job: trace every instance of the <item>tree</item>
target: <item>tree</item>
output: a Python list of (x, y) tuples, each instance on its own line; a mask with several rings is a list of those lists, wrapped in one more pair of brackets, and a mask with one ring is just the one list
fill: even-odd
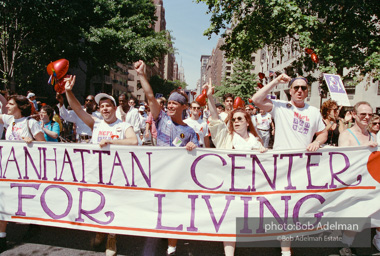
[(234, 63), (233, 70), (232, 74), (230, 78), (226, 78), (222, 81), (222, 85), (215, 88), (216, 91), (214, 96), (222, 98), (224, 94), (228, 93), (232, 93), (235, 97), (239, 96), (244, 100), (251, 98), (255, 91), (256, 93), (258, 80), (256, 74), (251, 72), (254, 68), (250, 61), (242, 60), (236, 60)]
[[(32, 88), (37, 91), (46, 89), (47, 76), (46, 67), (49, 62), (62, 58), (70, 60), (70, 67), (78, 67), (78, 59), (86, 64), (86, 68), (82, 71), (86, 72), (86, 93), (89, 93), (90, 80), (96, 75), (103, 75), (118, 62), (128, 63), (141, 59), (148, 61), (155, 60), (169, 51), (168, 40), (165, 31), (156, 34), (152, 28), (156, 19), (155, 14), (155, 6), (151, 0), (115, 0), (111, 1), (97, 0), (77, 0), (73, 1), (63, 0), (26, 0), (20, 1), (6, 0), (0, 1), (1, 39), (0, 45), (2, 62), (0, 68), (2, 75), (1, 83), (8, 85), (10, 81), (15, 81), (21, 91)], [(45, 86), (41, 86), (42, 80)]]
[(169, 97), (170, 93), (174, 90), (179, 88), (180, 87), (183, 89), (187, 88), (186, 87), (186, 83), (181, 82), (177, 80), (175, 81), (166, 80), (157, 75), (151, 77), (149, 82), (151, 86), (153, 91), (155, 94), (158, 93), (163, 94), (164, 97), (167, 98)]
[[(352, 70), (350, 76), (359, 71), (362, 75), (371, 72), (379, 73), (379, 63), (371, 60), (379, 50), (380, 41), (378, 37), (380, 30), (378, 15), (380, 10), (380, 6), (377, 0), (368, 0), (364, 1), (354, 0), (349, 1), (341, 0), (336, 1), (322, 0), (226, 0), (197, 0), (198, 3), (203, 2), (208, 5), (209, 11), (212, 15), (210, 27), (205, 31), (205, 35), (219, 34), (222, 30), (232, 25), (232, 33), (224, 33), (225, 44), (222, 48), (230, 58), (249, 59), (252, 53), (266, 46), (281, 52), (282, 48), (290, 39), (295, 41), (302, 48), (311, 48), (319, 56), (320, 62), (319, 68), (326, 70), (335, 69), (337, 73), (342, 74), (343, 68), (348, 68)], [(297, 61), (304, 61), (304, 58)]]

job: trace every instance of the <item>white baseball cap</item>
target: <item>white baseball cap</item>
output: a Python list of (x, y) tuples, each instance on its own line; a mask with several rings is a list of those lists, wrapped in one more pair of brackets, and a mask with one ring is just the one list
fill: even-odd
[(116, 107), (117, 105), (115, 100), (112, 96), (105, 93), (100, 93), (96, 95), (95, 98), (95, 102), (99, 105), (100, 100), (103, 98), (107, 98), (111, 100), (112, 100), (112, 101)]
[(35, 94), (33, 93), (29, 93), (27, 96), (28, 99), (35, 96)]
[(145, 106), (140, 106), (139, 109), (139, 111), (145, 111)]

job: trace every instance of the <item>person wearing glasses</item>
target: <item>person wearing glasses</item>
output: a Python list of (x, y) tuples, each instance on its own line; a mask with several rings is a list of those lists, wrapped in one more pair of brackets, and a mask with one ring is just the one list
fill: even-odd
[(138, 109), (133, 106), (135, 106), (135, 102), (133, 98), (130, 98), (128, 102), (128, 97), (126, 93), (122, 93), (118, 98), (119, 104), (116, 111), (116, 117), (124, 122), (126, 122), (132, 125), (137, 137), (139, 141), (139, 145), (142, 145), (142, 142), (140, 138), (140, 131), (141, 133), (140, 127), (141, 119), (140, 121), (139, 111)]
[[(338, 142), (339, 147), (356, 146), (364, 146), (375, 147), (379, 144), (377, 144), (375, 136), (368, 131), (368, 126), (373, 115), (373, 110), (371, 106), (367, 101), (361, 101), (356, 103), (352, 112), (352, 115), (354, 119), (354, 124), (352, 127), (347, 129), (340, 134)], [(352, 254), (350, 246), (351, 246), (354, 240), (356, 233), (352, 231), (343, 231), (342, 242), (345, 247), (340, 250), (340, 255), (350, 255)], [(378, 250), (380, 250), (380, 228), (376, 228), (376, 234), (373, 240), (373, 243)]]
[(370, 121), (368, 128), (368, 129), (373, 135), (377, 137), (377, 142), (379, 142), (379, 137), (380, 123), (380, 116), (376, 114), (374, 114)]
[(321, 110), (323, 121), (326, 126), (326, 128), (325, 128), (328, 133), (328, 138), (326, 142), (327, 145), (334, 146), (338, 146), (339, 130), (339, 126), (338, 117), (340, 109), (336, 101), (329, 99), (323, 103)]
[(210, 146), (208, 133), (208, 129), (207, 122), (202, 119), (201, 116), (201, 107), (198, 102), (194, 101), (190, 104), (190, 117), (184, 120), (184, 124), (185, 123), (189, 126), (194, 129), (198, 136), (200, 147), (205, 147), (209, 148)]
[(47, 105), (44, 105), (46, 106), (42, 106), (40, 112), (39, 111), (41, 129), (43, 130), (44, 134), (45, 140), (51, 142), (58, 142), (58, 138), (60, 134), (60, 128), (58, 123), (54, 121), (53, 122), (54, 110), (51, 106)]
[(359, 101), (361, 102), (356, 103), (353, 110), (352, 114), (355, 122), (353, 126), (349, 128), (340, 134), (338, 143), (340, 147), (343, 146), (366, 146), (375, 147), (377, 146), (376, 137), (369, 132), (368, 128), (370, 121), (373, 116), (373, 110), (371, 106), (368, 102), (364, 101)]
[[(209, 124), (209, 128), (211, 135), (212, 141), (217, 149), (227, 149), (250, 150), (255, 150), (261, 153), (268, 151), (263, 145), (262, 141), (257, 132), (252, 122), (250, 114), (247, 113), (244, 108), (237, 108), (232, 110), (228, 115), (226, 121), (223, 121), (219, 118), (217, 108), (212, 94), (213, 88), (210, 82), (202, 87), (207, 90), (208, 104), (210, 113)], [(223, 242), (224, 246), (224, 251), (226, 256), (233, 256), (235, 249), (235, 242)]]
[[(252, 98), (255, 105), (272, 115), (275, 123), (276, 131), (273, 148), (274, 150), (305, 149), (308, 151), (317, 151), (321, 145), (325, 143), (328, 135), (319, 110), (305, 103), (305, 100), (308, 95), (309, 86), (306, 78), (302, 77), (291, 78), (285, 74), (281, 74), (254, 94)], [(280, 83), (288, 83), (289, 91), (291, 97), (290, 101), (276, 100), (267, 99), (267, 95)], [(282, 256), (291, 256), (290, 243), (285, 241), (281, 241)], [(315, 139), (313, 140), (314, 135)]]
[[(62, 119), (66, 121), (74, 123), (76, 126), (77, 140), (81, 143), (89, 143), (92, 137), (92, 132), (91, 128), (84, 123), (73, 110), (67, 110), (64, 104), (64, 99), (62, 95), (57, 93), (56, 98), (59, 102), (57, 106), (59, 109), (59, 114)], [(93, 116), (93, 118), (102, 119), (102, 117), (99, 111), (97, 111), (97, 105), (95, 101), (95, 97), (92, 95), (88, 95), (85, 100), (85, 104), (82, 108), (85, 112)]]

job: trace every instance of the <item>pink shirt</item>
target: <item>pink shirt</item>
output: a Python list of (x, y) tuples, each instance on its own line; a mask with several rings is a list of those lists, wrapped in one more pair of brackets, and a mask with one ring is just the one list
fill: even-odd
[(157, 138), (157, 132), (155, 124), (155, 122), (153, 122), (153, 117), (151, 113), (149, 113), (149, 115), (146, 121), (146, 123), (149, 123), (151, 128), (150, 130), (153, 138)]

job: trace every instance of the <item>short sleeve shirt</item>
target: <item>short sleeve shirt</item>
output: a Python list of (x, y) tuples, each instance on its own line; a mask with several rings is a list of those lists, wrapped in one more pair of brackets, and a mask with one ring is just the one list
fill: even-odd
[(191, 141), (196, 145), (199, 146), (198, 138), (194, 130), (190, 126), (186, 125), (182, 125), (174, 123), (171, 119), (162, 109), (157, 119), (158, 120), (154, 120), (156, 125), (157, 133), (157, 146), (175, 146), (184, 147), (187, 143)]
[(3, 123), (7, 129), (5, 137), (6, 140), (22, 140), (23, 137), (27, 137), (36, 136), (39, 132), (43, 133), (43, 132), (39, 124), (35, 119), (31, 118), (29, 118), (29, 123), (30, 133), (27, 124), (28, 126), (28, 117), (24, 117), (17, 119), (15, 119), (13, 115), (2, 114)]

